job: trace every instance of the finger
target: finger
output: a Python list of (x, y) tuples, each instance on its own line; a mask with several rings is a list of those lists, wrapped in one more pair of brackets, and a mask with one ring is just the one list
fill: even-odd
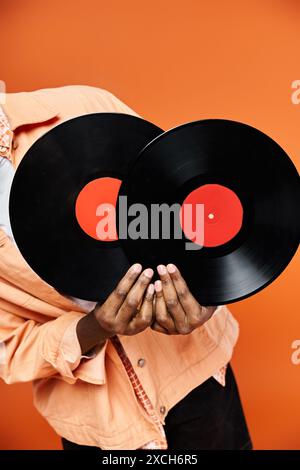
[(200, 305), (190, 291), (178, 268), (173, 264), (168, 264), (167, 269), (172, 280), (175, 288), (177, 292), (177, 295), (182, 306), (188, 319), (188, 322), (191, 328), (194, 328), (202, 324), (209, 319), (213, 312), (212, 312), (210, 316), (210, 311)]
[(169, 273), (168, 272), (166, 266), (160, 264), (157, 268), (162, 284), (163, 290), (163, 294), (166, 304), (167, 310), (173, 319), (176, 328), (179, 333), (185, 333), (188, 328), (186, 315), (181, 305), (177, 295), (177, 292), (174, 285)]
[(176, 327), (172, 318), (168, 312), (163, 293), (163, 290), (161, 281), (156, 281), (154, 285), (155, 285), (155, 314), (156, 322), (170, 333), (174, 334), (177, 333)]
[(178, 298), (186, 313), (187, 314), (193, 311), (197, 311), (199, 308), (199, 304), (190, 291), (186, 283), (177, 267), (173, 264), (167, 264), (167, 270), (172, 280), (177, 293)]
[(127, 295), (117, 314), (116, 319), (119, 322), (126, 323), (128, 324), (129, 322), (136, 313), (145, 293), (148, 286), (154, 273), (152, 269), (148, 268), (149, 269), (144, 270), (130, 290)]
[[(170, 334), (168, 330), (164, 328), (155, 321), (151, 326), (151, 329), (157, 332), (169, 335)], [(179, 333), (175, 333), (173, 334), (177, 334)]]
[(115, 318), (119, 309), (123, 303), (130, 289), (140, 274), (142, 270), (142, 266), (138, 263), (131, 266), (125, 275), (118, 284), (114, 290), (107, 299), (102, 306), (102, 311), (107, 312), (107, 316)]
[(138, 312), (136, 316), (131, 320), (128, 326), (128, 334), (135, 334), (142, 331), (149, 326), (150, 326), (153, 320), (153, 301), (155, 289), (153, 284), (149, 284), (143, 301), (141, 307)]

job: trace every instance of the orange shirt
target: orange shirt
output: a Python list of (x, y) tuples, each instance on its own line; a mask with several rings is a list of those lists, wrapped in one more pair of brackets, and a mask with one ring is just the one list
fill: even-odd
[[(0, 231), (0, 376), (8, 383), (32, 380), (34, 385), (34, 401), (37, 408), (59, 435), (79, 444), (98, 446), (104, 449), (136, 449), (148, 442), (160, 438), (158, 429), (138, 402), (120, 358), (109, 340), (90, 360), (82, 359), (76, 332), (77, 321), (86, 313), (81, 306), (61, 295), (33, 272), (5, 233)], [(210, 377), (230, 360), (238, 334), (238, 325), (226, 307), (221, 307), (206, 324), (186, 336), (166, 336), (149, 329), (133, 337), (119, 336), (121, 342), (152, 404), (160, 417), (162, 425), (167, 411), (193, 389)], [(92, 87), (70, 86), (57, 89), (41, 90), (35, 92), (7, 94), (3, 107), (15, 136), (13, 144), (12, 158), (15, 169), (27, 150), (41, 135), (56, 125), (75, 116), (97, 112), (117, 112), (136, 114), (109, 92)]]

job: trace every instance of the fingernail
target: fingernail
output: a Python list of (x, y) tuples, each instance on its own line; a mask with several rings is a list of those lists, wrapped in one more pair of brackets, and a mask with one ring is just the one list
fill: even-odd
[(168, 264), (167, 267), (168, 272), (171, 273), (175, 273), (176, 271), (176, 266), (173, 264)]
[(137, 263), (135, 264), (131, 267), (132, 272), (137, 273), (141, 272), (142, 268), (141, 264)]
[(144, 271), (144, 275), (149, 278), (153, 278), (152, 277), (154, 273), (153, 270), (150, 268), (149, 268)]
[(166, 267), (163, 265), (159, 265), (158, 267), (157, 265), (157, 270), (160, 275), (163, 275), (167, 273)]
[(148, 287), (148, 294), (153, 295), (154, 291), (154, 285), (152, 284), (151, 283)]
[(154, 285), (155, 285), (155, 290), (156, 292), (160, 292), (162, 289), (162, 285), (161, 281), (157, 280)]

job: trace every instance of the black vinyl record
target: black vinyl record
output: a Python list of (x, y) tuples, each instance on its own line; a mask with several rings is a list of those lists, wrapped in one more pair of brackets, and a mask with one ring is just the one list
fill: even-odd
[(32, 269), (45, 281), (63, 294), (91, 301), (100, 301), (105, 299), (128, 268), (128, 261), (118, 241), (103, 241), (90, 236), (79, 224), (75, 212), (76, 202), (79, 194), (91, 181), (108, 179), (121, 180), (127, 173), (129, 166), (144, 146), (163, 131), (156, 126), (138, 117), (119, 113), (99, 113), (81, 116), (65, 122), (57, 126), (40, 138), (29, 150), (22, 160), (15, 174), (10, 195), (10, 217), (13, 234), (19, 250)]
[[(173, 263), (178, 266), (197, 300), (204, 305), (220, 305), (237, 301), (254, 294), (272, 282), (284, 269), (292, 258), (299, 244), (300, 222), (299, 212), (300, 202), (299, 176), (292, 162), (280, 146), (268, 136), (253, 127), (234, 121), (213, 119), (188, 123), (161, 134), (143, 149), (128, 175), (123, 181), (119, 195), (126, 195), (128, 206), (135, 203), (143, 204), (147, 208), (148, 218), (148, 236), (144, 233), (138, 239), (126, 238), (120, 240), (130, 261), (138, 260), (146, 267), (154, 268), (159, 264)], [(210, 236), (200, 249), (186, 249), (189, 238), (185, 230), (181, 230), (181, 238), (176, 238), (174, 231), (168, 239), (160, 228), (159, 237), (152, 237), (150, 228), (153, 221), (150, 215), (153, 204), (181, 205), (198, 194), (200, 203), (208, 199), (208, 211), (204, 205), (203, 222)], [(128, 217), (128, 228), (135, 218)]]

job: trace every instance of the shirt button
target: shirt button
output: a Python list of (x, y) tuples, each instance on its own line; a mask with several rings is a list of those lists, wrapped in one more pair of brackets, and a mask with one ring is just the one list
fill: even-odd
[(145, 359), (141, 358), (140, 358), (137, 363), (139, 367), (144, 367), (146, 363)]
[(161, 406), (160, 409), (159, 408), (161, 414), (165, 414), (166, 410), (166, 407), (165, 406)]

